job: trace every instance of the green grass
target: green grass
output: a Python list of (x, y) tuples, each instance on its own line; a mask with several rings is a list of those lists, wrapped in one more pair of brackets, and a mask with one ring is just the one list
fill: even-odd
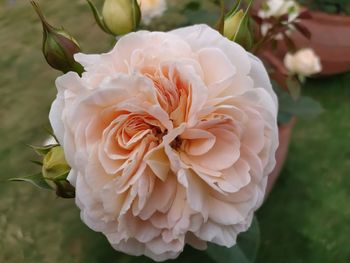
[[(326, 112), (315, 120), (299, 120), (294, 133), (289, 157), (283, 173), (271, 195), (258, 214), (261, 223), (262, 241), (258, 262), (350, 262), (350, 252), (347, 241), (350, 234), (350, 174), (350, 90), (348, 86), (350, 82), (350, 74), (328, 79), (316, 80), (309, 82), (305, 92), (323, 102)], [(55, 95), (54, 80), (58, 73), (48, 68), (40, 52), (41, 28), (35, 15), (27, 1), (18, 0), (16, 4), (8, 5), (6, 0), (0, 2), (0, 180), (33, 173), (38, 169), (27, 160), (35, 158), (32, 152), (25, 144), (40, 144), (46, 136), (44, 128), (48, 126), (47, 116), (51, 102)], [(72, 200), (57, 200), (51, 192), (41, 191), (27, 184), (0, 182), (0, 262), (130, 262), (128, 257), (124, 257), (112, 250), (103, 236), (88, 229), (79, 219), (79, 212)], [(52, 23), (66, 27), (80, 42), (85, 52), (102, 52), (108, 49), (111, 40), (95, 26), (92, 16), (83, 1), (47, 1), (41, 1), (47, 16)]]
[(350, 262), (349, 238), (350, 232), (350, 208), (349, 204), (350, 196), (350, 179), (349, 175), (350, 167), (350, 74), (325, 79), (309, 81), (305, 91), (322, 103), (325, 109), (324, 114), (313, 120), (299, 120), (294, 132), (288, 160), (284, 170), (272, 194), (258, 214), (260, 220), (263, 241), (260, 253), (259, 262), (284, 262)]

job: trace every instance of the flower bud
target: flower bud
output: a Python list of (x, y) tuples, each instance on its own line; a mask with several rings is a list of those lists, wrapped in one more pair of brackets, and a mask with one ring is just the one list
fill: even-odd
[(74, 60), (74, 54), (81, 51), (80, 47), (76, 40), (70, 35), (62, 29), (57, 29), (52, 26), (47, 22), (42, 13), (37, 3), (31, 0), (31, 4), (32, 4), (42, 23), (43, 29), (43, 43), (42, 50), (45, 58), (49, 65), (55, 69), (59, 70), (65, 73), (70, 71), (74, 71), (80, 74), (83, 72), (82, 66)]
[(104, 24), (108, 31), (115, 35), (122, 35), (130, 32), (136, 29), (140, 22), (141, 16), (140, 8), (136, 0), (105, 0), (103, 7), (102, 14)]
[(320, 59), (317, 55), (313, 50), (309, 48), (305, 48), (305, 49), (298, 50), (295, 54), (287, 53), (284, 59), (284, 64), (285, 66), (291, 74), (297, 74), (301, 76), (310, 76), (314, 74), (316, 74), (322, 71), (322, 67)]
[(249, 5), (244, 12), (240, 7), (241, 1), (238, 1), (232, 10), (227, 16), (224, 22), (224, 36), (231, 40), (236, 42), (244, 47), (248, 50), (251, 49), (253, 42), (252, 35), (249, 24), (250, 20), (249, 11), (252, 4), (252, 0), (250, 0)]
[(67, 181), (67, 177), (70, 170), (71, 169), (67, 163), (65, 159), (63, 148), (60, 146), (54, 146), (50, 148), (50, 149), (44, 157), (43, 159), (42, 172), (43, 177), (47, 183), (56, 191), (57, 196), (65, 198), (73, 198), (75, 195), (75, 190), (73, 186)]
[(227, 17), (224, 22), (224, 36), (231, 40), (233, 40), (235, 36), (239, 29), (239, 27), (244, 16), (244, 12), (242, 9), (237, 12)]
[(65, 159), (64, 154), (63, 148), (60, 146), (54, 146), (56, 147), (52, 147), (44, 157), (43, 161), (42, 172), (44, 178), (50, 181), (56, 181), (65, 180), (70, 170), (70, 168)]

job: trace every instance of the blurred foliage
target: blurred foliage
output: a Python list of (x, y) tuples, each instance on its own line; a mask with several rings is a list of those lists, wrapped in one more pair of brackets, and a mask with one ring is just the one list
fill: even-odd
[[(257, 262), (285, 263), (312, 262), (350, 262), (350, 252), (348, 248), (348, 238), (350, 234), (350, 208), (348, 204), (350, 199), (350, 179), (348, 175), (350, 170), (350, 118), (350, 74), (327, 79), (309, 81), (305, 94), (322, 101), (326, 112), (314, 120), (300, 120), (295, 130), (290, 155), (283, 174), (267, 202), (259, 212), (262, 246), (259, 252)], [(48, 125), (48, 113), (51, 103), (55, 96), (54, 79), (59, 73), (49, 68), (40, 52), (41, 44), (41, 26), (28, 1), (18, 0), (0, 0), (0, 7), (0, 139), (0, 180), (31, 174), (37, 171), (37, 167), (29, 162), (34, 156), (31, 150), (25, 144), (40, 145), (47, 135), (45, 129)], [(0, 182), (0, 262), (12, 263), (23, 262), (82, 262), (86, 263), (107, 262), (130, 263), (133, 259), (117, 252), (112, 249), (102, 234), (93, 232), (82, 223), (73, 200), (57, 200), (52, 192), (37, 189), (28, 184)], [(42, 7), (49, 21), (58, 26), (62, 25), (79, 40), (84, 52), (106, 52), (111, 46), (112, 40), (96, 26), (90, 11), (84, 0), (70, 1), (40, 0)], [(180, 259), (184, 262), (203, 262), (208, 259), (204, 254), (187, 247)], [(207, 21), (214, 21), (216, 4), (209, 1), (200, 1), (201, 7), (211, 14), (192, 18)], [(176, 23), (188, 24), (182, 13), (178, 14), (174, 12), (163, 18), (165, 28), (171, 28), (173, 19), (178, 19)], [(145, 258), (140, 258), (142, 263), (152, 262)], [(184, 4), (194, 1), (179, 0)]]
[(308, 6), (309, 8), (313, 10), (317, 10), (329, 13), (340, 14), (345, 14), (350, 15), (350, 1), (348, 0), (297, 0), (302, 4)]

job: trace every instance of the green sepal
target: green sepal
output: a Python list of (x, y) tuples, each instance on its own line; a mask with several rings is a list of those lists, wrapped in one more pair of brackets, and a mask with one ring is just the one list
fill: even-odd
[(247, 50), (251, 50), (251, 49), (253, 45), (253, 38), (251, 33), (250, 24), (250, 16), (249, 12), (252, 5), (253, 0), (250, 0), (248, 6), (245, 11), (242, 19), (240, 23), (237, 31), (235, 35), (232, 40), (237, 43), (244, 47)]
[(31, 160), (30, 162), (39, 166), (42, 166), (44, 164), (42, 162), (34, 160)]
[(27, 145), (31, 148), (40, 156), (44, 156), (49, 153), (50, 150), (55, 147), (59, 145), (58, 144), (52, 144), (54, 145), (40, 146)]
[(135, 30), (139, 25), (141, 21), (141, 17), (142, 15), (140, 7), (137, 1), (138, 0), (131, 0), (133, 1), (132, 8), (131, 6), (132, 10), (133, 27)]
[(238, 13), (240, 11), (241, 0), (238, 0), (234, 6), (232, 8), (227, 14), (224, 18), (223, 24), (224, 22), (222, 33), (224, 36), (231, 40), (233, 40), (239, 26), (239, 23), (237, 27), (232, 28), (232, 24), (231, 26), (232, 21)]
[(61, 181), (55, 182), (56, 188), (56, 194), (58, 197), (70, 199), (68, 198), (74, 198), (75, 196), (75, 188), (66, 180)]
[(95, 5), (89, 0), (85, 0), (87, 1), (94, 16), (95, 20), (98, 25), (105, 33), (114, 35), (108, 28), (105, 24), (102, 16)]
[(42, 52), (47, 62), (51, 67), (64, 73), (71, 71), (73, 71), (81, 75), (84, 70), (82, 66), (74, 60), (74, 54), (79, 53), (81, 49), (77, 41), (68, 33), (63, 29), (58, 29), (49, 24), (45, 18), (37, 2), (35, 1), (30, 1), (42, 24), (43, 32)]
[(220, 0), (220, 16), (217, 22), (216, 23), (215, 27), (217, 31), (223, 35), (224, 35), (224, 31), (225, 19), (226, 18), (225, 13), (225, 5), (224, 0)]
[(43, 173), (37, 173), (39, 174), (29, 175), (30, 176), (11, 178), (7, 180), (10, 181), (18, 181), (31, 183), (39, 188), (43, 189), (52, 190), (52, 187), (47, 183), (42, 174)]

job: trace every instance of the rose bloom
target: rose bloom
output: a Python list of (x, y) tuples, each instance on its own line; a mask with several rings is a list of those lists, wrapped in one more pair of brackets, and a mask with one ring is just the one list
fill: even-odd
[(58, 93), (50, 112), (50, 120), (54, 131), (65, 151), (66, 158), (72, 169), (67, 179), (76, 187), (76, 203), (81, 210), (81, 218), (92, 229), (103, 233), (115, 249), (133, 255), (145, 255), (159, 261), (177, 257), (182, 251), (186, 243), (203, 250), (209, 242), (229, 247), (233, 246), (239, 233), (248, 229), (252, 221), (254, 211), (262, 204), (268, 176), (275, 164), (275, 152), (278, 145), (277, 114), (277, 99), (273, 91), (266, 71), (260, 60), (207, 26), (197, 25), (175, 30), (167, 33), (142, 31), (129, 34), (121, 38), (110, 53), (99, 55), (77, 54), (75, 58), (86, 70), (80, 78), (75, 72), (70, 72), (58, 78), (56, 82)]
[(291, 73), (305, 76), (309, 76), (321, 72), (322, 68), (321, 64), (320, 59), (311, 48), (307, 48), (297, 51), (295, 54), (287, 53), (284, 59), (284, 62), (285, 66)]
[[(288, 22), (287, 24), (288, 28), (286, 31), (286, 35), (291, 35), (295, 29), (293, 25), (289, 25), (292, 21), (296, 20), (300, 13), (300, 6), (295, 1), (291, 0), (286, 1), (284, 0), (267, 0), (262, 7), (258, 12), (258, 16), (263, 19), (267, 19), (273, 17), (278, 18), (288, 13)], [(264, 37), (267, 33), (273, 26), (270, 21), (264, 21), (261, 25), (261, 33)], [(273, 37), (278, 40), (283, 40), (283, 35), (284, 34), (280, 33)]]
[(289, 14), (289, 21), (291, 21), (295, 19), (299, 14), (300, 8), (298, 4), (298, 3), (293, 0), (267, 0), (264, 4), (262, 9), (260, 10), (259, 10), (258, 14), (261, 18), (280, 17), (286, 14)]
[(153, 18), (161, 16), (163, 14), (167, 7), (166, 0), (137, 0), (138, 4), (140, 5), (142, 22), (147, 25), (150, 24), (150, 23)]

